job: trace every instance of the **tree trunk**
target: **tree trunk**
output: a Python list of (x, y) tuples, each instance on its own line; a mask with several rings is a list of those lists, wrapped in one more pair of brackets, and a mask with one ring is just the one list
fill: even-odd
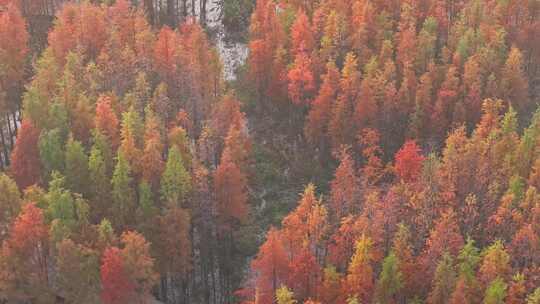
[(151, 25), (154, 25), (155, 20), (154, 8), (153, 4), (153, 0), (144, 0), (144, 5), (148, 20)]
[(12, 130), (11, 125), (11, 120), (9, 114), (6, 115), (7, 121), (7, 125), (9, 137), (10, 147), (11, 150), (14, 146), (14, 137), (15, 135)]
[(207, 0), (200, 0), (200, 24), (202, 27), (206, 27), (206, 8)]
[(176, 26), (177, 19), (176, 18), (176, 13), (175, 0), (167, 0), (167, 24), (173, 28)]

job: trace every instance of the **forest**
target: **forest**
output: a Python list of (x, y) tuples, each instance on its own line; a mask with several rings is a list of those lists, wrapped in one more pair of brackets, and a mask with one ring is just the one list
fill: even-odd
[[(0, 0), (0, 304), (490, 304), (540, 304), (540, 0)], [(245, 60), (226, 48), (246, 50)]]

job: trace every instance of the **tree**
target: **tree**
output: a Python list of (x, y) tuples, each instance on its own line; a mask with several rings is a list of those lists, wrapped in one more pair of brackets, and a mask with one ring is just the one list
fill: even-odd
[(160, 178), (164, 169), (164, 162), (162, 156), (163, 147), (161, 135), (159, 131), (160, 127), (156, 115), (151, 111), (147, 111), (145, 124), (144, 147), (141, 159), (142, 163), (142, 173), (143, 179), (147, 181), (155, 190), (158, 186)]
[(294, 293), (284, 285), (282, 285), (276, 292), (276, 296), (275, 294), (277, 304), (296, 304), (297, 302), (294, 298)]
[(142, 235), (133, 231), (125, 231), (121, 237), (121, 242), (123, 246), (121, 250), (122, 261), (125, 268), (126, 273), (133, 284), (134, 290), (138, 299), (144, 299), (148, 297), (152, 288), (157, 283), (158, 276), (154, 271), (154, 260), (150, 255), (150, 245)]
[(168, 88), (167, 84), (161, 82), (154, 91), (154, 93), (151, 102), (151, 108), (159, 117), (165, 124), (168, 124), (172, 110), (171, 100), (170, 99), (167, 92)]
[(341, 287), (342, 275), (336, 271), (335, 267), (331, 266), (327, 266), (323, 272), (323, 276), (322, 283), (320, 289), (320, 298), (323, 303), (339, 303), (343, 300), (344, 302), (344, 297), (341, 292), (342, 288)]
[(65, 169), (66, 181), (68, 188), (74, 192), (87, 195), (89, 193), (88, 189), (89, 181), (89, 171), (88, 167), (89, 161), (82, 145), (80, 142), (70, 138), (66, 144), (65, 153)]
[(403, 287), (403, 281), (402, 274), (399, 268), (398, 260), (396, 256), (393, 252), (389, 252), (391, 253), (384, 259), (382, 266), (382, 270), (379, 276), (376, 289), (376, 297), (379, 303), (386, 304), (397, 303), (398, 295)]
[(362, 154), (364, 161), (364, 167), (360, 169), (364, 179), (362, 181), (364, 185), (375, 185), (380, 181), (384, 174), (384, 166), (382, 160), (382, 154), (383, 152), (380, 146), (380, 135), (378, 131), (374, 129), (366, 128), (359, 133), (358, 139), (362, 149)]
[(42, 165), (43, 168), (44, 180), (48, 182), (52, 175), (53, 171), (64, 172), (65, 158), (65, 147), (63, 139), (59, 129), (56, 128), (48, 131), (44, 130), (41, 134), (39, 140), (39, 152)]
[(130, 280), (120, 249), (116, 247), (107, 247), (103, 255), (100, 269), (102, 289), (101, 292), (101, 299), (106, 304), (116, 304), (125, 303), (131, 299), (135, 291), (134, 283)]
[(505, 301), (507, 290), (507, 284), (500, 278), (496, 279), (490, 283), (485, 292), (485, 295), (483, 300), (483, 304), (501, 304), (505, 303)]
[(262, 244), (256, 257), (252, 262), (251, 266), (255, 274), (255, 282), (259, 295), (259, 299), (260, 303), (272, 303), (278, 287), (288, 281), (289, 270), (287, 254), (279, 232), (279, 231), (272, 227), (268, 232), (266, 236), (266, 241)]
[(315, 45), (315, 41), (313, 36), (311, 24), (310, 23), (308, 17), (301, 8), (296, 14), (296, 18), (294, 23), (291, 28), (292, 55), (295, 55), (301, 52), (311, 53)]
[(317, 294), (317, 287), (320, 281), (320, 267), (316, 260), (316, 258), (313, 254), (309, 246), (305, 246), (291, 259), (289, 267), (290, 271), (289, 278), (289, 284), (299, 299), (306, 299)]
[(433, 304), (443, 304), (448, 302), (450, 298), (455, 287), (456, 281), (456, 274), (452, 257), (448, 253), (444, 253), (436, 269), (433, 281), (432, 288), (428, 298), (428, 303)]
[(433, 80), (430, 73), (428, 71), (420, 77), (419, 83), (416, 89), (415, 103), (414, 112), (412, 116), (409, 128), (411, 132), (419, 142), (423, 142), (429, 134), (429, 113), (431, 113), (433, 93)]
[(0, 233), (0, 240), (3, 240), (4, 234), (8, 229), (8, 224), (19, 214), (21, 207), (21, 196), (19, 190), (15, 181), (5, 174), (1, 172), (0, 177), (0, 230), (5, 231)]
[(122, 153), (118, 153), (116, 165), (111, 182), (112, 186), (112, 195), (113, 203), (111, 210), (115, 220), (115, 226), (121, 231), (132, 223), (136, 205), (135, 200), (135, 193), (132, 185), (133, 181), (130, 165), (129, 164)]
[(345, 280), (346, 292), (349, 296), (358, 298), (362, 302), (369, 302), (371, 298), (374, 285), (373, 278), (374, 273), (372, 267), (372, 262), (373, 258), (372, 251), (372, 240), (364, 235), (356, 242), (355, 252), (350, 262)]
[(501, 241), (497, 241), (484, 250), (482, 263), (480, 267), (479, 272), (480, 279), (485, 285), (489, 284), (498, 278), (505, 279), (507, 278), (511, 271), (510, 264), (510, 257)]
[(95, 145), (94, 145), (91, 150), (88, 162), (89, 180), (89, 190), (91, 203), (91, 211), (95, 220), (103, 218), (107, 213), (109, 206), (111, 191), (111, 184), (108, 176), (107, 169), (101, 150)]
[(523, 69), (523, 56), (518, 48), (512, 46), (502, 72), (501, 87), (501, 93), (504, 98), (518, 109), (520, 113), (528, 108), (529, 104), (528, 82)]
[(450, 299), (450, 304), (466, 303), (479, 303), (480, 301), (481, 292), (480, 291), (481, 287), (476, 277), (477, 266), (481, 259), (479, 249), (475, 247), (473, 240), (469, 238), (457, 257), (458, 267), (458, 277), (455, 289)]
[(442, 214), (440, 218), (431, 232), (426, 242), (426, 246), (422, 257), (424, 268), (425, 266), (428, 273), (432, 273), (436, 270), (437, 262), (443, 255), (446, 252), (452, 256), (456, 256), (458, 254), (464, 243), (463, 239), (460, 233), (455, 214), (451, 209)]
[(24, 119), (21, 125), (14, 149), (11, 155), (11, 163), (10, 172), (20, 189), (24, 189), (31, 185), (38, 183), (41, 175), (40, 170), (40, 158), (38, 146), (39, 132), (28, 119)]
[(166, 210), (164, 215), (161, 216), (160, 221), (160, 236), (159, 241), (163, 243), (162, 262), (162, 270), (166, 273), (168, 272), (177, 273), (184, 277), (188, 274), (192, 267), (192, 254), (190, 234), (190, 223), (191, 219), (189, 213), (185, 210), (177, 206), (172, 206)]
[(323, 241), (327, 229), (326, 214), (326, 210), (321, 200), (316, 198), (315, 187), (313, 184), (308, 184), (305, 188), (297, 207), (282, 220), (282, 235), (290, 255), (291, 260), (297, 254), (301, 252), (306, 243), (317, 252), (324, 246)]
[(117, 148), (120, 140), (119, 135), (119, 122), (115, 112), (112, 107), (112, 100), (109, 96), (101, 95), (96, 103), (96, 107), (95, 126), (98, 131), (107, 137), (108, 141), (111, 145), (113, 149)]
[(9, 99), (15, 100), (15, 96), (19, 93), (13, 90), (18, 90), (21, 82), (23, 79), (26, 60), (29, 52), (28, 43), (29, 37), (26, 26), (25, 21), (14, 2), (7, 5), (7, 8), (0, 13), (0, 61), (2, 65), (0, 69), (0, 113), (3, 113), (10, 108), (14, 109), (15, 104), (8, 104)]
[(12, 224), (8, 239), (3, 242), (2, 250), (0, 254), (0, 284), (8, 301), (14, 301), (20, 299), (41, 299), (45, 301), (49, 299), (47, 274), (48, 270), (47, 256), (48, 248), (48, 229), (43, 215), (43, 211), (34, 205), (34, 203), (28, 203), (22, 208), (21, 212)]
[(252, 149), (251, 142), (245, 129), (246, 128), (239, 129), (234, 123), (230, 128), (228, 133), (225, 139), (225, 149), (230, 151), (232, 160), (242, 171), (247, 173), (249, 169), (249, 165), (251, 164), (250, 154)]
[(308, 55), (305, 51), (301, 51), (296, 56), (292, 67), (289, 71), (287, 75), (289, 83), (288, 86), (289, 97), (294, 104), (299, 105), (310, 104), (315, 90), (315, 84), (312, 69), (312, 62)]
[(164, 26), (159, 32), (156, 39), (154, 46), (154, 60), (156, 69), (162, 78), (168, 80), (172, 80), (171, 78), (174, 76), (176, 65), (174, 61), (177, 44), (177, 36), (175, 32), (168, 26)]
[(510, 252), (512, 257), (512, 261), (513, 265), (517, 265), (518, 267), (523, 268), (531, 267), (540, 261), (539, 257), (540, 251), (540, 242), (538, 234), (534, 230), (532, 224), (528, 224), (519, 229), (514, 236), (510, 245)]
[(350, 53), (346, 56), (344, 65), (342, 70), (340, 82), (340, 93), (337, 102), (334, 106), (331, 111), (332, 112), (329, 124), (329, 135), (334, 149), (339, 148), (341, 144), (352, 143), (352, 125), (351, 123), (354, 109), (353, 106), (356, 100), (356, 89), (359, 83), (359, 72), (357, 71), (358, 61), (353, 53)]
[(404, 298), (412, 295), (412, 290), (417, 286), (416, 282), (417, 268), (412, 245), (411, 244), (411, 234), (408, 227), (404, 224), (400, 223), (394, 236), (391, 250), (395, 254), (398, 271), (402, 274), (403, 288)]
[(100, 284), (99, 263), (99, 258), (97, 252), (80, 245), (76, 244), (70, 239), (65, 239), (56, 245), (58, 254), (57, 260), (58, 278), (58, 286), (62, 290), (66, 300), (73, 303), (88, 302), (98, 301)]
[(49, 186), (49, 192), (44, 196), (48, 204), (46, 214), (49, 220), (53, 221), (56, 229), (55, 233), (51, 237), (56, 241), (61, 240), (74, 230), (76, 223), (76, 218), (75, 201), (70, 191), (65, 189), (65, 178), (57, 172), (53, 172)]
[(214, 187), (216, 195), (218, 215), (222, 223), (227, 227), (231, 228), (231, 226), (235, 221), (244, 222), (248, 213), (248, 207), (247, 182), (245, 174), (240, 169), (233, 161), (229, 149), (226, 149), (222, 155), (220, 163), (214, 173)]
[(142, 135), (143, 123), (138, 113), (134, 109), (134, 107), (130, 107), (128, 111), (123, 112), (122, 116), (121, 131), (121, 143), (118, 150), (122, 153), (130, 165), (135, 175), (139, 176), (141, 172), (141, 154), (140, 147), (142, 144)]
[(532, 293), (528, 295), (527, 300), (527, 304), (536, 304), (540, 303), (540, 288), (536, 288)]
[(395, 170), (397, 171), (397, 175), (405, 182), (412, 182), (417, 180), (420, 175), (424, 158), (420, 152), (421, 152), (420, 148), (417, 146), (415, 141), (409, 140), (403, 146), (396, 154), (395, 159)]
[(331, 183), (330, 201), (337, 219), (341, 218), (345, 215), (349, 214), (354, 211), (357, 211), (357, 206), (360, 193), (359, 192), (359, 180), (356, 175), (356, 171), (354, 167), (354, 162), (347, 151), (344, 149), (341, 153), (340, 160), (340, 164), (335, 172), (334, 180)]
[(326, 74), (322, 76), (323, 80), (322, 84), (317, 96), (313, 101), (309, 112), (306, 118), (306, 121), (304, 129), (304, 133), (310, 143), (317, 144), (325, 141), (323, 140), (328, 134), (328, 126), (331, 116), (332, 106), (336, 98), (339, 86), (339, 81), (340, 75), (335, 63), (331, 61), (326, 64), (327, 71)]
[(525, 303), (527, 290), (526, 285), (525, 277), (522, 273), (518, 273), (513, 277), (509, 287), (507, 297), (505, 303), (508, 304), (514, 304)]
[(166, 165), (161, 180), (161, 199), (170, 207), (182, 207), (191, 189), (191, 178), (189, 174), (186, 170), (183, 164), (183, 160), (177, 147), (175, 146), (169, 149), (169, 153)]

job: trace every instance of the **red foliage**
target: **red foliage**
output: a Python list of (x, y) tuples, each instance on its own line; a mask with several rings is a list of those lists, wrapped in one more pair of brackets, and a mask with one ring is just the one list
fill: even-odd
[[(24, 71), (24, 65), (26, 57), (29, 51), (28, 46), (28, 35), (25, 22), (18, 8), (10, 3), (5, 11), (0, 10), (0, 62), (2, 62), (2, 73), (0, 73), (0, 87), (7, 89), (17, 84), (22, 80)], [(3, 106), (0, 102), (0, 108)]]
[(211, 120), (210, 124), (212, 128), (216, 135), (223, 139), (227, 136), (229, 131), (233, 125), (237, 130), (241, 130), (244, 126), (245, 120), (245, 116), (240, 107), (240, 102), (236, 98), (236, 97), (230, 94), (228, 94), (223, 97), (222, 101), (217, 104), (212, 111)]
[(272, 228), (268, 231), (265, 243), (260, 247), (259, 252), (251, 265), (256, 277), (256, 287), (258, 295), (258, 303), (265, 304), (273, 303), (275, 292), (280, 285), (288, 281), (289, 271), (289, 265), (286, 251), (282, 241), (280, 233), (274, 228)]
[(291, 28), (291, 37), (293, 54), (297, 54), (303, 52), (310, 53), (315, 45), (315, 43), (310, 23), (308, 17), (303, 10), (298, 10), (295, 21)]
[(354, 165), (354, 161), (345, 149), (341, 154), (340, 165), (336, 170), (334, 179), (331, 183), (331, 189), (330, 200), (335, 214), (338, 219), (356, 209), (359, 209), (357, 205), (359, 197), (359, 182)]
[(160, 31), (154, 46), (154, 59), (155, 67), (162, 78), (166, 79), (170, 79), (174, 74), (176, 70), (176, 60), (175, 58), (177, 50), (178, 39), (176, 33), (172, 29), (165, 25)]
[(77, 48), (84, 54), (94, 59), (99, 55), (107, 40), (107, 27), (105, 11), (98, 6), (87, 3), (78, 5), (72, 4), (66, 4), (58, 14), (54, 29), (48, 33), (48, 41), (57, 60), (62, 63), (64, 62), (68, 52), (73, 51)]
[(111, 98), (107, 96), (103, 95), (99, 97), (96, 107), (95, 125), (98, 130), (103, 133), (103, 135), (107, 136), (110, 142), (113, 147), (118, 147), (120, 139), (119, 136), (119, 122), (117, 116), (112, 107)]
[(365, 161), (365, 164), (361, 171), (364, 181), (367, 185), (371, 185), (375, 184), (383, 177), (384, 173), (384, 166), (381, 158), (382, 156), (382, 150), (380, 146), (380, 135), (377, 130), (368, 128), (362, 130), (359, 137), (359, 141), (362, 147), (362, 155)]
[(225, 149), (222, 155), (220, 164), (219, 165), (214, 173), (214, 185), (216, 193), (217, 204), (217, 209), (222, 222), (226, 227), (230, 228), (232, 223), (236, 220), (241, 222), (246, 219), (248, 211), (247, 200), (247, 182), (245, 174), (241, 170), (233, 161), (231, 153), (229, 149)]
[(131, 281), (125, 268), (123, 258), (120, 249), (114, 247), (110, 247), (105, 250), (103, 255), (101, 269), (101, 279), (102, 285), (101, 298), (105, 304), (119, 304), (128, 303), (134, 293), (134, 285)]
[(29, 186), (38, 183), (40, 179), (40, 160), (39, 156), (38, 143), (40, 132), (27, 118), (22, 123), (17, 138), (14, 150), (12, 151), (11, 158), (11, 165), (10, 170), (12, 175), (20, 189), (24, 189)]
[[(425, 249), (423, 253), (422, 260), (425, 271), (426, 270), (425, 274), (433, 274), (440, 258), (446, 251), (455, 257), (463, 246), (464, 242), (459, 229), (454, 211), (448, 210), (441, 215), (434, 228), (430, 233), (430, 235), (426, 242)], [(430, 280), (425, 280), (425, 282), (430, 282)]]
[(292, 102), (297, 105), (308, 104), (311, 102), (311, 98), (315, 88), (314, 76), (313, 76), (311, 60), (306, 52), (302, 51), (296, 55), (293, 67), (288, 73), (288, 77), (289, 83), (288, 88), (289, 92), (289, 96)]
[(289, 265), (290, 272), (289, 277), (289, 283), (286, 285), (292, 288), (297, 298), (304, 299), (313, 294), (317, 294), (316, 290), (319, 284), (321, 273), (320, 267), (311, 251), (305, 245), (296, 256), (294, 256)]
[(395, 155), (395, 169), (397, 174), (403, 181), (408, 182), (412, 182), (417, 180), (421, 173), (422, 168), (422, 164), (425, 158), (421, 153), (421, 149), (417, 145), (415, 141), (409, 139), (403, 146)]
[(321, 142), (322, 138), (327, 135), (329, 122), (331, 117), (332, 104), (336, 98), (339, 85), (340, 74), (334, 62), (329, 62), (327, 65), (327, 73), (323, 77), (323, 83), (319, 91), (318, 95), (312, 103), (312, 106), (306, 119), (306, 126), (305, 124), (304, 132), (308, 140), (312, 143), (317, 143)]
[(48, 234), (48, 228), (44, 221), (43, 211), (37, 207), (32, 203), (28, 203), (23, 208), (20, 215), (14, 221), (10, 235), (10, 245), (18, 252), (25, 255), (31, 255), (34, 251), (42, 249), (42, 245), (46, 242)]

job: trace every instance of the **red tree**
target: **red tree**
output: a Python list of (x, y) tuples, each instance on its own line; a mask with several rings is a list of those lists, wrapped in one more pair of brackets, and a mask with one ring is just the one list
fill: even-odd
[(15, 147), (11, 155), (11, 174), (17, 183), (20, 189), (24, 189), (30, 185), (38, 183), (40, 178), (40, 162), (38, 146), (38, 142), (40, 131), (36, 128), (33, 125), (27, 118), (22, 123), (16, 142)]
[(328, 126), (331, 116), (332, 105), (336, 98), (339, 85), (340, 74), (334, 62), (330, 61), (327, 65), (327, 72), (323, 77), (323, 83), (319, 91), (318, 95), (312, 103), (312, 106), (307, 117), (304, 132), (308, 140), (312, 143), (320, 143), (323, 136), (326, 136), (328, 131)]
[(295, 55), (299, 53), (304, 51), (310, 53), (315, 45), (315, 43), (310, 23), (308, 17), (303, 10), (298, 10), (295, 21), (291, 28), (291, 34), (292, 50)]
[(230, 228), (231, 225), (235, 220), (240, 221), (244, 221), (247, 216), (248, 209), (247, 202), (247, 183), (245, 175), (233, 160), (229, 149), (225, 149), (222, 155), (220, 164), (214, 173), (214, 185), (215, 189), (219, 215), (224, 225)]
[[(0, 88), (7, 91), (13, 87), (19, 84), (23, 77), (25, 59), (28, 53), (28, 35), (25, 22), (18, 9), (14, 4), (9, 4), (6, 11), (0, 11), (0, 62), (2, 62), (2, 69), (0, 72)], [(0, 111), (3, 110), (2, 98), (0, 96)]]
[[(447, 252), (456, 257), (460, 250), (463, 246), (464, 242), (459, 229), (454, 211), (448, 210), (442, 214), (426, 242), (426, 246), (422, 256), (422, 260), (425, 271), (425, 274), (433, 274), (436, 268), (437, 263), (444, 253)], [(425, 282), (430, 282), (431, 280), (426, 279)]]
[(288, 281), (288, 277), (289, 273), (287, 253), (282, 242), (280, 233), (275, 228), (271, 228), (267, 234), (267, 237), (265, 242), (260, 248), (256, 258), (253, 261), (251, 265), (256, 277), (256, 287), (258, 294), (259, 303), (264, 304), (269, 304), (273, 303), (275, 292), (280, 285)]
[(121, 250), (115, 247), (110, 247), (105, 250), (102, 260), (101, 271), (101, 279), (102, 285), (101, 298), (105, 304), (117, 304), (128, 303), (134, 292), (134, 285), (131, 281), (126, 270), (121, 252)]
[(119, 122), (117, 116), (112, 107), (112, 102), (110, 97), (103, 95), (99, 97), (97, 102), (96, 109), (95, 124), (96, 128), (106, 136), (107, 136), (110, 142), (113, 147), (118, 147), (120, 139), (119, 136)]
[(417, 146), (416, 142), (412, 140), (408, 140), (403, 146), (396, 154), (395, 159), (395, 169), (397, 174), (403, 181), (408, 182), (412, 182), (418, 179), (421, 173), (422, 165), (425, 158), (421, 153), (421, 149)]
[(354, 167), (354, 162), (346, 150), (341, 152), (340, 165), (336, 170), (334, 179), (331, 183), (331, 189), (330, 200), (335, 214), (338, 219), (352, 211), (358, 208), (357, 204), (359, 196), (359, 180), (356, 175), (356, 171)]
[(162, 78), (166, 80), (170, 80), (174, 75), (176, 68), (175, 60), (176, 47), (178, 39), (175, 32), (169, 27), (165, 26), (160, 31), (157, 37), (154, 47), (154, 59), (155, 67), (157, 71)]
[(292, 102), (298, 105), (309, 104), (315, 89), (315, 84), (311, 60), (305, 51), (301, 51), (296, 55), (293, 67), (288, 73), (288, 77), (289, 83), (288, 87), (289, 91), (289, 96)]

